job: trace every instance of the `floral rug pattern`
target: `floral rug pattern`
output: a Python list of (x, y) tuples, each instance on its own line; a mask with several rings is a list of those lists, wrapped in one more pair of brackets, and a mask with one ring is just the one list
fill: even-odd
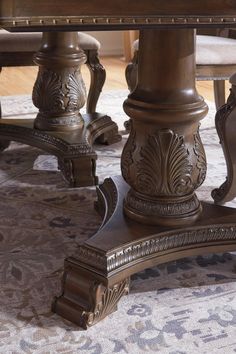
[[(76, 254), (77, 244), (94, 234), (102, 221), (93, 208), (93, 203), (96, 198), (95, 188), (68, 189), (57, 167), (57, 160), (38, 149), (12, 142), (10, 147), (0, 155), (0, 285), (0, 353), (9, 354), (27, 353), (40, 354), (49, 354), (54, 353), (69, 354), (78, 353), (83, 354), (124, 353), (135, 354), (148, 353), (175, 354), (200, 353), (236, 353), (236, 254), (230, 253), (187, 258), (145, 270), (132, 277), (130, 294), (121, 299), (117, 311), (95, 326), (85, 331), (79, 329), (74, 325), (51, 312), (51, 303), (54, 296), (60, 293), (64, 258)], [(201, 135), (207, 153), (208, 165), (207, 179), (198, 192), (201, 199), (210, 200), (210, 191), (225, 179), (225, 165), (223, 156), (214, 127), (214, 106), (211, 102), (209, 113), (201, 125)], [(97, 173), (101, 182), (105, 177), (120, 174), (120, 155), (127, 136), (124, 134), (122, 142), (111, 146), (96, 146), (98, 157)], [(100, 102), (100, 109), (106, 107), (107, 111), (123, 130), (123, 122), (127, 118), (122, 110), (122, 104), (127, 94), (125, 90), (103, 93)], [(2, 97), (2, 109), (4, 117), (35, 115), (35, 110), (28, 96), (12, 97)], [(229, 205), (236, 206), (235, 200)]]

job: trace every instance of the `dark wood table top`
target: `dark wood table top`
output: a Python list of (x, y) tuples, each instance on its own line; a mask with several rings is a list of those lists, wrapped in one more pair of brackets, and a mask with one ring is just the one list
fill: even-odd
[(195, 27), (204, 26), (236, 26), (236, 0), (144, 0), (56, 0), (42, 0), (38, 1), (32, 0), (1, 0), (0, 5), (0, 26), (7, 28), (12, 31), (27, 30), (51, 29), (56, 29), (80, 30), (129, 29), (160, 26), (164, 27), (175, 26)]

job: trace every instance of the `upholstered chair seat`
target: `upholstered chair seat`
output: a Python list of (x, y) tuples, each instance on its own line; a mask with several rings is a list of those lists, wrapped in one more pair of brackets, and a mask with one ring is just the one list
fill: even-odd
[[(215, 103), (217, 109), (223, 104), (225, 103), (225, 82), (236, 70), (236, 39), (210, 35), (204, 35), (198, 34), (196, 37), (196, 80), (213, 80), (214, 84)], [(133, 44), (134, 56), (132, 62), (127, 66), (126, 73), (126, 77), (129, 89), (132, 91), (136, 85), (137, 75), (138, 52), (139, 46), (139, 40), (135, 40)]]
[[(236, 64), (236, 40), (234, 39), (215, 36), (201, 35), (196, 35), (196, 65), (219, 65)], [(133, 44), (133, 50), (136, 52), (139, 48), (139, 40), (137, 39)]]
[(236, 40), (234, 39), (215, 36), (197, 35), (196, 38), (196, 65), (221, 65), (236, 64)]
[[(14, 33), (10, 33), (3, 29), (0, 29), (0, 52), (19, 52), (23, 51), (26, 52), (30, 52), (34, 51), (35, 52), (39, 49), (41, 42), (42, 37), (42, 33), (33, 32), (29, 32), (25, 33), (24, 32)], [(84, 50), (100, 50), (100, 42), (90, 35), (82, 32), (78, 32), (79, 46)]]

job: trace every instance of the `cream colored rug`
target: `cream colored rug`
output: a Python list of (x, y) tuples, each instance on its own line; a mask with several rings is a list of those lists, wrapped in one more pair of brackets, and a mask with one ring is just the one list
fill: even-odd
[[(0, 353), (9, 354), (27, 353), (40, 354), (58, 353), (65, 354), (77, 353), (82, 354), (119, 353), (124, 354), (159, 353), (163, 354), (216, 353), (236, 353), (236, 255), (232, 253), (203, 256), (185, 259), (148, 269), (132, 277), (130, 296), (123, 297), (119, 304), (119, 310), (87, 331), (81, 331), (76, 327), (50, 311), (52, 298), (59, 293), (64, 257), (75, 255), (78, 243), (90, 237), (98, 228), (101, 220), (92, 207), (96, 197), (95, 188), (68, 189), (57, 168), (56, 159), (35, 148), (13, 143), (9, 148), (0, 155), (0, 281), (1, 287), (0, 306)], [(210, 191), (225, 179), (225, 166), (223, 157), (214, 128), (214, 106), (210, 103), (210, 113), (202, 124), (201, 133), (207, 154), (208, 162), (208, 172), (206, 181), (199, 191), (200, 197), (210, 200)], [(106, 147), (97, 147), (99, 157), (97, 173), (101, 180), (106, 177), (120, 173), (120, 155), (126, 136), (121, 143)], [(105, 107), (122, 129), (125, 116), (122, 110), (122, 103), (127, 93), (122, 91), (104, 93), (100, 102), (100, 110)], [(6, 97), (2, 99), (4, 116), (9, 116), (14, 112), (18, 116), (34, 114), (35, 110), (27, 96), (20, 97)]]

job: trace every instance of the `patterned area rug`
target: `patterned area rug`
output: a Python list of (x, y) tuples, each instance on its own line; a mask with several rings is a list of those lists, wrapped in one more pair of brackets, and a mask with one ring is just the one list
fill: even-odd
[[(14, 143), (0, 155), (0, 213), (1, 217), (0, 236), (0, 303), (0, 353), (11, 354), (25, 353), (44, 354), (54, 353), (69, 354), (131, 353), (135, 354), (159, 352), (163, 354), (208, 353), (236, 353), (236, 255), (232, 253), (210, 255), (184, 259), (149, 269), (132, 276), (130, 296), (123, 297), (119, 304), (119, 310), (87, 331), (83, 331), (50, 311), (53, 296), (60, 293), (60, 285), (64, 258), (75, 254), (78, 243), (90, 237), (98, 228), (101, 220), (92, 207), (96, 197), (95, 188), (68, 189), (57, 168), (56, 159), (37, 149)], [(198, 193), (200, 197), (210, 200), (210, 191), (225, 179), (225, 166), (223, 156), (214, 127), (214, 106), (209, 102), (210, 112), (201, 125), (201, 134), (206, 150), (208, 161), (208, 172), (206, 181)], [(120, 174), (120, 153), (128, 136), (124, 136), (122, 143), (107, 147), (96, 146), (99, 157), (97, 172), (101, 182), (105, 177)], [(128, 92), (122, 91), (104, 93), (100, 102), (100, 110), (105, 108), (119, 124), (121, 130), (126, 117), (122, 110), (122, 103)], [(4, 97), (2, 100), (4, 117), (9, 117), (13, 112), (17, 116), (31, 116), (36, 112), (27, 95), (20, 97)], [(236, 207), (236, 201), (230, 204)]]

